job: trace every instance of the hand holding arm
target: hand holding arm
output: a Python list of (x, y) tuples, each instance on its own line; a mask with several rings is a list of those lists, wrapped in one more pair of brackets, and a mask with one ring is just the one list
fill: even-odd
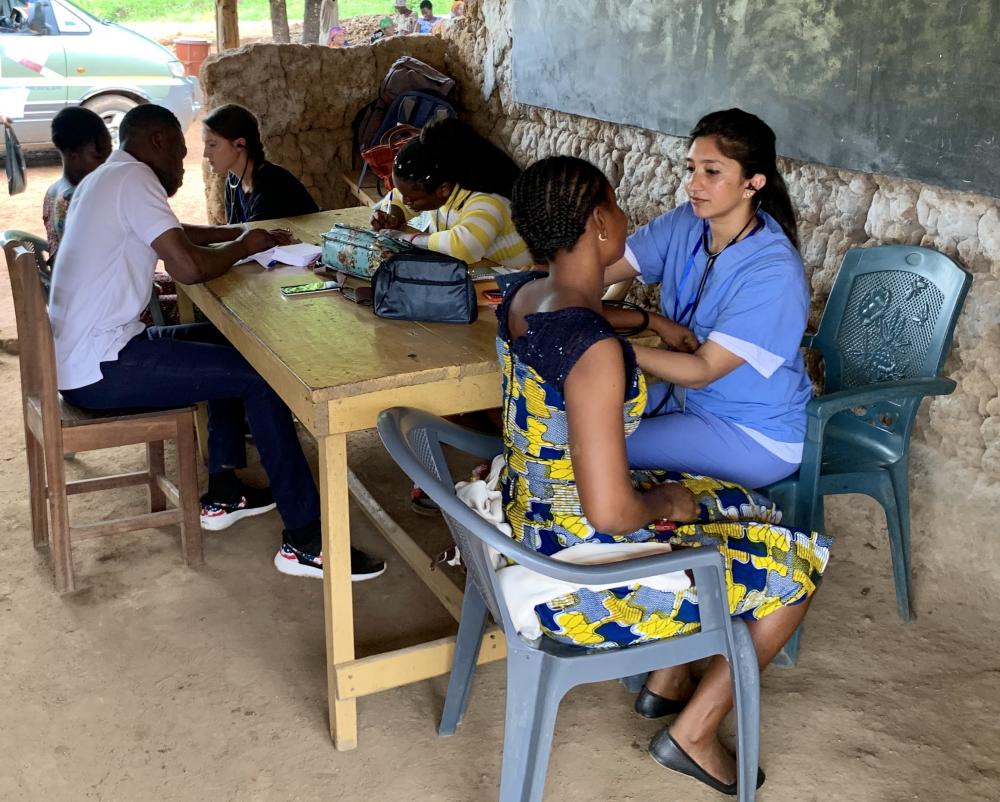
[(686, 388), (701, 389), (731, 372), (743, 364), (744, 360), (713, 341), (708, 340), (693, 353), (682, 353), (641, 346), (634, 346), (638, 364), (642, 370), (663, 380)]
[(658, 313), (650, 312), (650, 327), (666, 345), (675, 351), (687, 353), (693, 353), (698, 350), (700, 343), (692, 330)]

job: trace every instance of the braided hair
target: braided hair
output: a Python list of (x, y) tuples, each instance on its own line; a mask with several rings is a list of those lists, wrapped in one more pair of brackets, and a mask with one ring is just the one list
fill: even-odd
[(772, 129), (759, 117), (737, 108), (714, 112), (702, 117), (691, 132), (689, 142), (701, 137), (714, 137), (720, 150), (725, 156), (738, 162), (747, 178), (759, 173), (765, 176), (766, 184), (755, 196), (760, 203), (760, 207), (776, 220), (794, 246), (798, 248), (797, 226), (795, 213), (785, 182), (777, 169), (776, 158), (776, 138)]
[(556, 156), (543, 159), (529, 166), (516, 181), (513, 188), (511, 211), (515, 226), (538, 264), (550, 263), (560, 251), (572, 249), (584, 233), (588, 220), (594, 209), (608, 201), (612, 191), (609, 181), (597, 167), (582, 159), (566, 156)]
[(403, 179), (420, 184), (425, 192), (433, 192), (446, 182), (458, 185), (467, 190), (496, 194), (510, 199), (513, 184), (520, 171), (509, 155), (475, 132), (470, 126), (456, 118), (446, 118), (427, 125), (417, 139), (412, 140), (401, 149), (393, 164), (393, 173)]

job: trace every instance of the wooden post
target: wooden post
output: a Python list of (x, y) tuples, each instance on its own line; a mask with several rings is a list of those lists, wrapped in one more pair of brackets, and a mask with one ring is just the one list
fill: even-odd
[(220, 53), (226, 50), (238, 48), (240, 43), (237, 4), (237, 0), (216, 0), (217, 18), (217, 48)]

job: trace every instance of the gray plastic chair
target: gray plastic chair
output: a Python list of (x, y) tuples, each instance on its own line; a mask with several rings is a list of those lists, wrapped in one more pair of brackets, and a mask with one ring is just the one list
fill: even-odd
[[(376, 426), (386, 449), (403, 471), (439, 505), (468, 571), (460, 625), (439, 735), (453, 735), (465, 713), (479, 649), (489, 614), (502, 625), (507, 643), (507, 699), (500, 797), (501, 802), (538, 802), (542, 798), (557, 709), (561, 698), (576, 685), (629, 677), (718, 654), (724, 655), (731, 667), (738, 732), (739, 800), (745, 802), (755, 799), (759, 743), (759, 675), (756, 654), (744, 621), (730, 618), (722, 557), (714, 548), (693, 549), (605, 565), (578, 566), (551, 559), (514, 542), (457, 499), (442, 444), (482, 459), (490, 459), (503, 450), (498, 438), (471, 431), (420, 410), (396, 407), (380, 413)], [(489, 546), (517, 562), (547, 576), (582, 584), (617, 582), (625, 586), (638, 577), (681, 570), (694, 571), (702, 625), (700, 632), (621, 649), (592, 650), (564, 645), (546, 637), (528, 643), (513, 628), (491, 560)]]
[[(956, 382), (940, 375), (950, 349), (953, 331), (973, 277), (945, 254), (917, 246), (891, 245), (847, 251), (816, 334), (805, 336), (803, 347), (818, 350), (824, 361), (824, 392), (807, 406), (808, 425), (801, 467), (798, 473), (763, 490), (784, 509), (786, 522), (801, 529), (818, 530), (824, 526), (824, 495), (856, 493), (869, 495), (880, 503), (885, 513), (899, 617), (908, 622), (911, 617), (910, 519), (908, 477), (909, 443), (917, 412), (924, 397), (952, 393)], [(799, 635), (797, 631), (774, 664), (784, 666), (793, 665), (798, 655)]]

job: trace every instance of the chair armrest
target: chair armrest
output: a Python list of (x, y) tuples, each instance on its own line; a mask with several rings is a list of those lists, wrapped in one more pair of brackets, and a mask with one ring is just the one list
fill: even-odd
[(529, 549), (498, 532), (507, 544), (502, 548), (495, 548), (518, 564), (551, 578), (582, 585), (617, 584), (627, 585), (640, 578), (681, 571), (711, 568), (722, 570), (724, 564), (721, 553), (713, 547), (689, 549), (611, 563), (582, 565), (559, 561)]
[(865, 406), (881, 402), (890, 402), (933, 395), (947, 395), (954, 391), (957, 383), (951, 379), (940, 377), (922, 377), (918, 378), (890, 381), (855, 389), (846, 390), (830, 393), (812, 400), (807, 406), (807, 416), (825, 422), (837, 413), (858, 406)]
[(441, 442), (483, 460), (490, 460), (503, 452), (504, 446), (500, 437), (468, 429), (460, 425), (444, 419), (438, 419), (435, 423), (435, 433)]
[(439, 506), (443, 512), (494, 549), (518, 564), (551, 578), (581, 584), (628, 583), (642, 577), (677, 571), (723, 567), (722, 555), (714, 548), (696, 548), (605, 564), (581, 565), (559, 561), (530, 549), (507, 536), (479, 515), (438, 482), (432, 482), (429, 476), (427, 482), (419, 482), (422, 488)]
[(507, 536), (460, 500), (455, 494), (454, 488), (438, 479), (415, 455), (407, 441), (408, 433), (421, 428), (429, 429), (438, 441), (481, 457), (493, 457), (500, 451), (499, 439), (474, 432), (420, 410), (398, 407), (381, 412), (375, 425), (387, 450), (402, 470), (439, 506), (443, 513), (493, 549), (520, 564), (551, 578), (582, 584), (628, 583), (640, 577), (685, 570), (695, 570), (701, 573), (708, 569), (721, 577), (724, 563), (720, 551), (710, 547), (684, 550), (613, 563), (594, 565), (577, 565), (556, 560), (529, 549)]

